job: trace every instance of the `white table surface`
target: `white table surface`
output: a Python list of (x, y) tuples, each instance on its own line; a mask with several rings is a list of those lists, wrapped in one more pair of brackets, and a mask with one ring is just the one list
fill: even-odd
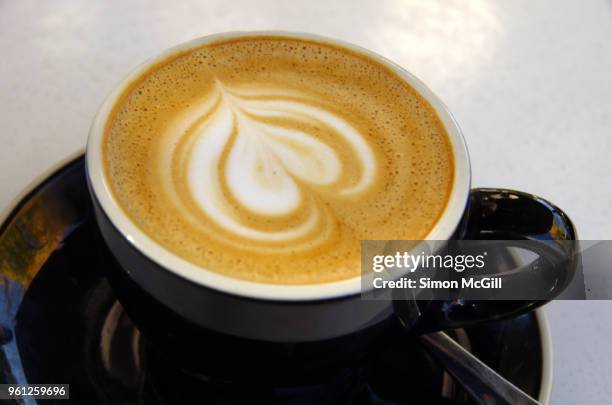
[[(360, 1), (305, 0), (301, 1), (242, 0), (152, 1), (13, 1), (0, 1), (0, 212), (22, 188), (49, 166), (84, 146), (89, 125), (97, 107), (115, 83), (137, 64), (171, 45), (205, 34), (232, 30), (279, 29), (311, 32), (347, 40), (381, 53), (421, 77), (447, 104), (463, 129), (471, 152), (474, 186), (500, 186), (532, 192), (554, 201), (573, 218), (583, 239), (612, 239), (612, 2), (603, 0), (555, 1)], [(555, 372), (552, 404), (612, 404), (612, 304), (608, 302), (554, 302), (547, 307), (554, 343)]]

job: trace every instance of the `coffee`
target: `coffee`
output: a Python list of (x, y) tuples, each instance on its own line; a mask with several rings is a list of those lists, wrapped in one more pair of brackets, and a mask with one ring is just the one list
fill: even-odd
[(129, 85), (118, 100), (107, 123), (103, 143), (104, 174), (115, 198), (131, 220), (156, 242), (179, 257), (211, 271), (241, 279), (275, 284), (306, 284), (332, 282), (360, 275), (360, 241), (368, 239), (424, 239), (444, 211), (453, 183), (453, 154), (444, 128), (432, 106), (394, 71), (369, 56), (323, 42), (279, 36), (248, 36), (219, 41), (173, 55), (147, 70)]

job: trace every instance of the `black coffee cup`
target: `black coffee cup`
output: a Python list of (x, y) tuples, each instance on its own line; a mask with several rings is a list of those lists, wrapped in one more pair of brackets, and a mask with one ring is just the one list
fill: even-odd
[[(420, 301), (416, 304), (362, 299), (362, 285), (359, 277), (342, 281), (312, 285), (275, 285), (239, 280), (202, 269), (164, 249), (136, 226), (122, 210), (113, 197), (104, 174), (102, 158), (102, 139), (105, 126), (112, 109), (123, 90), (151, 66), (172, 55), (220, 39), (265, 33), (232, 33), (204, 37), (173, 48), (143, 65), (126, 78), (104, 102), (92, 126), (87, 148), (87, 176), (101, 233), (119, 266), (109, 266), (111, 281), (127, 311), (153, 345), (163, 349), (167, 356), (192, 369), (204, 369), (215, 366), (216, 374), (258, 378), (257, 370), (264, 364), (280, 379), (309, 376), (320, 378), (327, 373), (360, 361), (385, 330), (400, 325), (414, 333), (460, 327), (482, 321), (520, 314), (543, 304), (542, 300), (452, 302)], [(573, 275), (579, 258), (575, 245), (560, 243), (576, 240), (576, 232), (569, 218), (554, 205), (538, 197), (514, 191), (490, 189), (470, 189), (470, 164), (465, 141), (454, 119), (439, 99), (418, 79), (395, 64), (367, 50), (342, 42), (305, 34), (265, 32), (266, 35), (279, 35), (327, 42), (373, 58), (394, 71), (428, 100), (445, 126), (454, 155), (454, 173), (453, 186), (446, 208), (426, 239), (435, 240), (495, 238), (504, 239), (527, 239), (549, 244), (558, 242), (559, 248), (553, 252), (568, 265), (556, 269), (555, 282), (546, 298), (552, 298), (566, 287)]]

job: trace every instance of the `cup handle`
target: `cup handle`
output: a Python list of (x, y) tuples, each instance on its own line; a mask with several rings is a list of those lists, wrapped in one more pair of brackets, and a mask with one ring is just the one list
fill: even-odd
[[(514, 246), (521, 246), (521, 241), (539, 256), (539, 260), (547, 261), (547, 271), (542, 275), (548, 288), (540, 299), (516, 300), (508, 299), (492, 301), (488, 300), (464, 300), (442, 301), (402, 300), (394, 301), (395, 312), (402, 324), (413, 332), (422, 333), (458, 328), (485, 321), (517, 316), (544, 304), (560, 294), (570, 283), (581, 261), (580, 252), (575, 229), (569, 217), (555, 205), (539, 197), (518, 191), (500, 189), (478, 188), (471, 191), (468, 209), (453, 239), (458, 240), (477, 240), (494, 246), (496, 241), (513, 241)], [(513, 284), (518, 288), (526, 288), (526, 276), (533, 277), (528, 271), (513, 271), (507, 276), (502, 275), (504, 285), (510, 285), (509, 291), (513, 291)], [(537, 266), (537, 261), (527, 266)]]

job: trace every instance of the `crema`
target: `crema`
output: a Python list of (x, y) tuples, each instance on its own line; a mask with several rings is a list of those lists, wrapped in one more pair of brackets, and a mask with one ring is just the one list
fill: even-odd
[(156, 242), (174, 254), (211, 271), (246, 280), (280, 284), (326, 283), (360, 275), (360, 241), (371, 239), (424, 239), (444, 211), (453, 182), (453, 157), (445, 129), (430, 104), (395, 72), (365, 55), (322, 42), (289, 38), (260, 36), (223, 40), (170, 56), (141, 75), (128, 86), (117, 102), (105, 129), (103, 152), (106, 178), (116, 200), (132, 221)]

